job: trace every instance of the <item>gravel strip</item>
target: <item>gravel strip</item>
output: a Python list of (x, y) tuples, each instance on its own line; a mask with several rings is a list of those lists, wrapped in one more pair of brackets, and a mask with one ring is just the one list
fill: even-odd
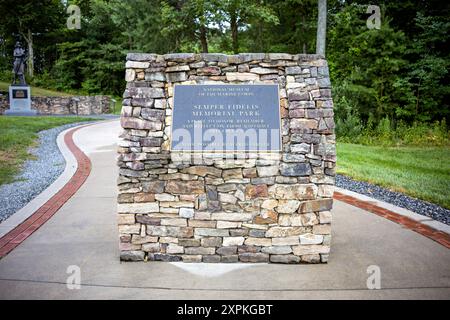
[(450, 210), (449, 210), (438, 205), (414, 198), (398, 192), (391, 191), (385, 188), (374, 185), (366, 182), (356, 181), (348, 177), (340, 175), (336, 175), (336, 186), (345, 189), (371, 197), (409, 210), (424, 216), (426, 216), (450, 226)]
[[(27, 160), (22, 167), (22, 171), (16, 178), (16, 182), (0, 186), (0, 222), (4, 220), (23, 207), (55, 181), (62, 173), (65, 167), (65, 161), (57, 146), (56, 139), (61, 132), (69, 128), (77, 126), (86, 122), (80, 123), (73, 123), (42, 131), (38, 133), (39, 139), (38, 146), (30, 150), (30, 153), (37, 158), (33, 160)], [(342, 175), (336, 175), (336, 186), (345, 189), (372, 197), (376, 199), (390, 203), (436, 220), (446, 224), (450, 226), (450, 210), (444, 208), (434, 204), (424, 201), (365, 182), (357, 181)]]
[(39, 139), (38, 144), (35, 148), (30, 149), (30, 153), (36, 158), (25, 161), (22, 167), (21, 173), (16, 176), (16, 181), (12, 183), (0, 186), (0, 222), (4, 220), (22, 208), (54, 182), (63, 172), (65, 168), (65, 160), (58, 147), (56, 141), (58, 134), (69, 128), (77, 126), (81, 124), (85, 124), (88, 122), (79, 122), (65, 125), (46, 130), (40, 131), (38, 134)]

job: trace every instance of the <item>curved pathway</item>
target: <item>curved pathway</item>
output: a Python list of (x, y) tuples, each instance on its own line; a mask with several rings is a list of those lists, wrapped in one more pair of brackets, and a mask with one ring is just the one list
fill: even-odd
[[(64, 125), (41, 131), (37, 134), (39, 142), (29, 150), (33, 158), (25, 161), (21, 167), (21, 171), (15, 178), (13, 182), (0, 185), (0, 223), (19, 211), (25, 206), (39, 195), (58, 179), (62, 175), (66, 168), (68, 163), (65, 158), (73, 159), (73, 155), (67, 147), (63, 140), (64, 134), (66, 130), (85, 124), (79, 122)], [(74, 165), (76, 168), (76, 162), (74, 158)]]
[[(116, 219), (116, 138), (121, 130), (117, 120), (88, 126), (73, 133), (73, 141), (88, 156), (92, 166), (91, 174), (77, 192), (43, 225), (0, 261), (0, 299), (36, 298), (47, 299), (105, 299), (109, 298), (126, 299), (247, 299), (298, 299), (323, 298), (370, 299), (387, 298), (450, 299), (450, 250), (443, 245), (388, 219), (344, 202), (336, 200), (334, 205), (332, 251), (327, 265), (232, 264), (192, 264), (153, 262), (147, 263), (120, 263), (119, 258)], [(367, 290), (368, 266), (377, 265), (381, 272), (381, 290)], [(70, 290), (66, 284), (74, 270), (80, 270), (81, 290)]]
[[(74, 133), (84, 126), (82, 126), (64, 132), (64, 143), (66, 147), (73, 156), (76, 161), (76, 170), (68, 181), (64, 181), (62, 188), (53, 195), (43, 204), (36, 208), (40, 199), (36, 199), (31, 206), (27, 206), (24, 210), (19, 211), (17, 216), (4, 222), (7, 226), (11, 220), (17, 221), (17, 217), (21, 218), (22, 212), (26, 212), (35, 209), (25, 220), (16, 222), (16, 226), (4, 227), (9, 231), (5, 234), (2, 234), (0, 241), (0, 258), (5, 256), (21, 243), (29, 236), (38, 229), (58, 211), (60, 207), (70, 199), (81, 186), (87, 178), (91, 169), (91, 164), (89, 159), (74, 143), (72, 138)], [(72, 165), (70, 162), (67, 166), (72, 169)], [(69, 174), (64, 171), (63, 175)], [(57, 181), (56, 185), (61, 184)]]

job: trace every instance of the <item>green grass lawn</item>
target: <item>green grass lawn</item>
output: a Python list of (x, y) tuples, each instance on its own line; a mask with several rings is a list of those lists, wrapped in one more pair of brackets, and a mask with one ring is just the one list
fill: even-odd
[(36, 144), (37, 136), (37, 132), (47, 129), (70, 123), (92, 120), (94, 119), (75, 117), (24, 117), (0, 116), (0, 185), (14, 181), (14, 176), (20, 171), (20, 167), (23, 162), (30, 157), (28, 149)]
[(405, 193), (411, 196), (438, 204), (450, 209), (450, 147), (383, 147), (359, 145), (337, 142), (337, 173), (351, 177), (355, 179), (370, 182), (397, 191)]
[[(45, 89), (37, 87), (31, 86), (31, 95), (34, 96), (72, 96), (74, 95), (69, 93), (63, 92), (61, 92), (53, 90)], [(0, 81), (0, 91), (8, 91), (9, 89), (10, 83), (6, 82)]]

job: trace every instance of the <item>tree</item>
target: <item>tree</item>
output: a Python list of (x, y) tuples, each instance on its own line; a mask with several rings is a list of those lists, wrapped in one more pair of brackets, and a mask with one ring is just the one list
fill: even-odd
[(276, 23), (272, 22), (266, 22), (257, 15), (250, 18), (247, 24), (241, 27), (239, 35), (240, 39), (239, 44), (239, 50), (254, 52), (284, 52), (296, 54), (300, 52), (307, 53), (315, 52), (317, 20), (317, 0), (286, 0), (284, 1), (264, 1), (266, 5), (277, 19)]
[(200, 51), (206, 53), (209, 51), (208, 44), (208, 37), (211, 32), (211, 28), (216, 25), (217, 17), (218, 0), (186, 0), (182, 1), (162, 1), (161, 6), (163, 28), (161, 33), (170, 38), (177, 43), (178, 48), (188, 41), (198, 41), (201, 47)]
[(161, 1), (157, 0), (134, 0), (130, 1), (116, 0), (111, 0), (107, 3), (102, 1), (102, 5), (105, 7), (105, 11), (109, 14), (113, 27), (119, 32), (113, 37), (114, 41), (122, 44), (124, 48), (133, 51), (139, 51), (157, 53), (165, 53), (176, 49), (176, 44), (169, 37), (161, 35), (161, 26), (163, 23)]
[[(128, 38), (113, 20), (113, 9), (120, 9), (113, 7), (121, 3), (113, 1), (109, 2), (98, 0), (93, 0), (88, 3), (84, 2), (84, 18), (82, 27), (80, 31), (66, 30), (66, 36), (69, 41), (58, 43), (58, 53), (59, 57), (51, 71), (51, 75), (55, 82), (56, 88), (62, 90), (81, 90), (89, 94), (99, 93), (119, 95), (124, 89), (123, 73), (123, 62), (126, 52), (130, 50), (128, 46)], [(122, 6), (125, 17), (127, 12)]]
[(251, 21), (257, 19), (261, 22), (277, 25), (279, 22), (278, 18), (272, 8), (263, 1), (251, 0), (225, 0), (220, 2), (220, 7), (222, 14), (222, 20), (226, 20), (229, 25), (231, 36), (232, 46), (232, 50), (235, 54), (239, 52), (239, 28), (251, 28)]
[(0, 14), (2, 17), (2, 25), (3, 33), (20, 36), (25, 40), (28, 51), (28, 62), (27, 64), (29, 77), (33, 77), (34, 73), (35, 51), (35, 37), (41, 37), (46, 34), (53, 32), (60, 27), (59, 21), (64, 15), (61, 1), (55, 0), (45, 0), (41, 1), (25, 0), (21, 1), (11, 0), (2, 0), (0, 3)]
[(24, 40), (32, 57), (29, 62), (30, 71), (36, 70), (32, 83), (64, 90), (74, 89), (90, 93), (120, 94), (124, 87), (123, 68), (125, 54), (131, 51), (160, 53), (177, 52), (219, 52), (228, 53), (249, 52), (326, 53), (333, 85), (336, 116), (348, 128), (356, 123), (377, 125), (378, 121), (388, 118), (389, 123), (440, 120), (450, 116), (450, 85), (450, 57), (447, 49), (450, 30), (450, 16), (448, 3), (438, 0), (409, 0), (401, 1), (381, 0), (375, 1), (382, 9), (380, 30), (366, 28), (367, 0), (128, 0), (70, 0), (81, 8), (82, 19), (81, 30), (68, 30), (66, 25), (68, 1), (54, 0), (33, 1), (29, 0), (2, 0), (0, 4), (0, 71), (0, 78), (10, 77), (13, 46), (18, 37)]
[(381, 29), (368, 29), (366, 26), (365, 5), (350, 5), (332, 15), (329, 33), (329, 43), (328, 58), (335, 95), (334, 96), (338, 113), (341, 100), (345, 96), (345, 104), (352, 107), (364, 120), (373, 119), (376, 123), (387, 115), (393, 123), (397, 119), (402, 110), (410, 108), (411, 102), (411, 91), (405, 83), (403, 78), (407, 65), (405, 54), (407, 42), (403, 32), (394, 30), (389, 24), (389, 18), (382, 19)]
[(417, 32), (407, 52), (410, 59), (415, 61), (408, 66), (408, 71), (405, 80), (414, 92), (414, 102), (412, 107), (408, 110), (402, 110), (402, 115), (412, 118), (417, 118), (422, 121), (439, 120), (450, 115), (450, 107), (449, 103), (450, 97), (449, 79), (450, 57), (447, 47), (450, 36), (450, 19), (445, 17), (433, 16), (425, 16), (418, 11), (414, 20), (414, 26)]

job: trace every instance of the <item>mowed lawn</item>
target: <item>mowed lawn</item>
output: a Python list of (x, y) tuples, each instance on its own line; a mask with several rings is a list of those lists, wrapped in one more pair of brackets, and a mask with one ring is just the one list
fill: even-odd
[(46, 117), (48, 116), (26, 117), (0, 116), (0, 185), (14, 181), (14, 177), (20, 170), (20, 166), (25, 160), (31, 158), (27, 150), (36, 144), (38, 138), (37, 133), (40, 131), (70, 123), (92, 120), (94, 119), (75, 117)]
[(384, 147), (359, 145), (337, 142), (337, 173), (351, 177), (355, 179), (370, 182), (393, 190), (402, 192), (417, 198), (435, 203), (450, 209), (450, 147)]

